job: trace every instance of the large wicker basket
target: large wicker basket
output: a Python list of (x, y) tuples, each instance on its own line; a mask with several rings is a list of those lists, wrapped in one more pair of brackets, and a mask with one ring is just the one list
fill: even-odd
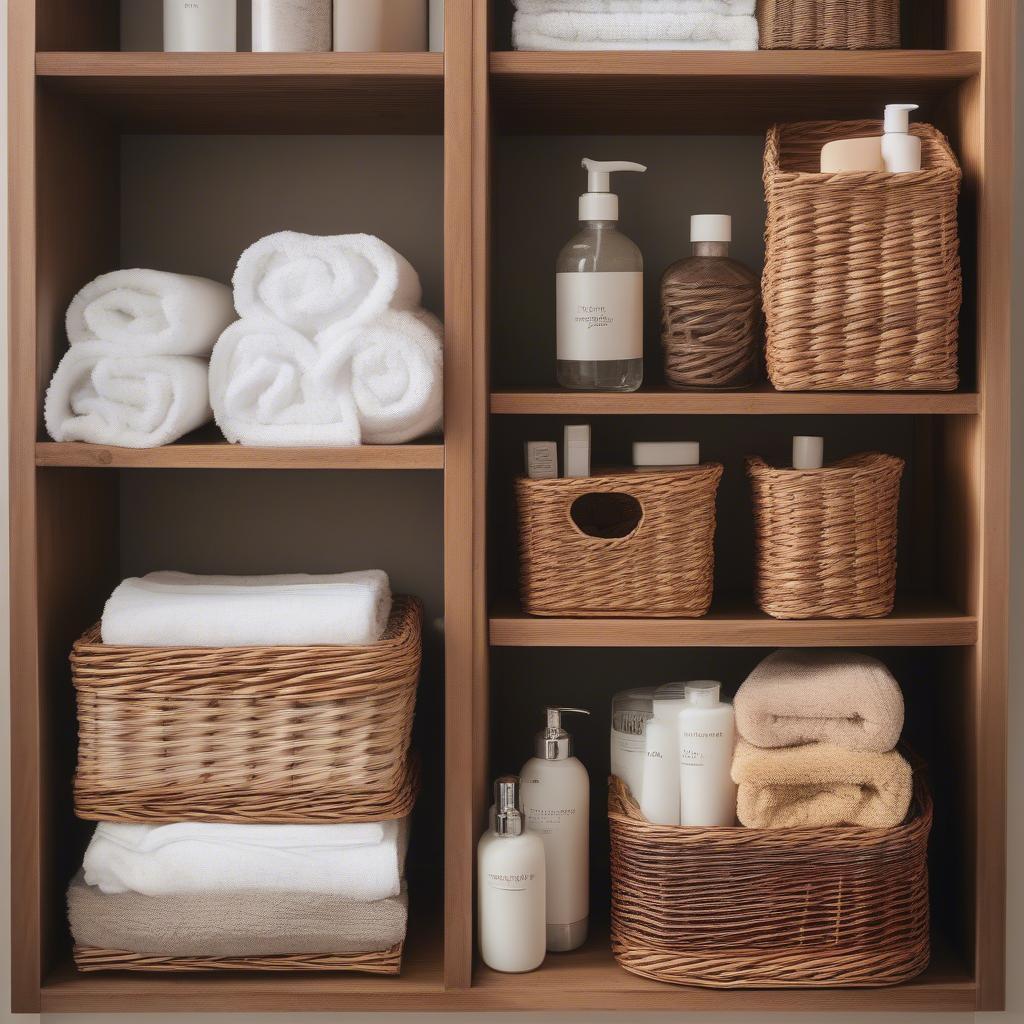
[(880, 121), (828, 122), (777, 125), (768, 132), (763, 174), (768, 208), (763, 298), (766, 320), (766, 362), (771, 383), (779, 390), (954, 390), (958, 385), (957, 347), (962, 288), (956, 207), (962, 173), (945, 137), (930, 125), (915, 124), (911, 131), (923, 141), (921, 172), (819, 174), (821, 146), (835, 139), (882, 134)]
[(721, 464), (713, 463), (678, 470), (608, 472), (589, 477), (539, 480), (522, 478), (517, 481), (520, 547), (520, 590), (523, 609), (530, 614), (548, 616), (698, 617), (707, 614), (713, 591), (715, 509), (717, 489), (723, 470)]
[(898, 48), (900, 44), (900, 0), (758, 0), (759, 43), (760, 49), (875, 49)]
[(781, 619), (877, 617), (889, 614), (893, 608), (896, 579), (897, 515), (903, 459), (878, 453), (865, 453), (817, 470), (776, 469), (757, 457), (746, 460), (752, 487), (756, 554), (756, 601), (763, 612)]
[(400, 818), (411, 810), (416, 794), (416, 771), (409, 749), (421, 657), (421, 605), (413, 598), (396, 598), (386, 633), (379, 643), (365, 646), (202, 648), (151, 648), (104, 645), (95, 626), (74, 645), (70, 663), (78, 701), (79, 755), (74, 787), (76, 814), (89, 820), (153, 822), (200, 821), (283, 823), (355, 822)]
[(627, 971), (662, 982), (720, 988), (867, 987), (897, 984), (922, 973), (929, 961), (929, 913), (927, 847), (932, 818), (931, 799), (918, 772), (915, 799), (905, 824), (888, 830), (847, 827), (785, 829), (701, 828), (653, 825), (644, 819), (624, 783), (612, 776), (609, 802), (612, 894), (611, 940), (614, 956)]

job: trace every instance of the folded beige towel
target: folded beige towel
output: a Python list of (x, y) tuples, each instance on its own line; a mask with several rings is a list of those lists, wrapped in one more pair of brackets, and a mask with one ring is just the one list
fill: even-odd
[(71, 882), (67, 896), (69, 919), (73, 936), (77, 945), (175, 957), (219, 956), (230, 957), (373, 952), (384, 951), (404, 940), (407, 922), (407, 896), (403, 888), (402, 895), (371, 903), (355, 903), (335, 896), (305, 893), (257, 892), (148, 896), (132, 892), (105, 895), (99, 888), (87, 885), (80, 872)]
[(850, 750), (829, 744), (818, 743), (772, 750), (759, 748), (741, 739), (736, 746), (731, 775), (738, 786), (737, 812), (740, 823), (749, 828), (819, 827), (848, 824), (874, 828), (896, 827), (904, 820), (910, 805), (913, 787), (911, 766), (896, 750), (885, 753)]
[(746, 741), (761, 747), (782, 747), (818, 741), (856, 750), (888, 752), (898, 744), (903, 725), (904, 705), (899, 685), (884, 664), (871, 656), (845, 651), (781, 650), (769, 655), (754, 669), (736, 693), (734, 705), (738, 732)]

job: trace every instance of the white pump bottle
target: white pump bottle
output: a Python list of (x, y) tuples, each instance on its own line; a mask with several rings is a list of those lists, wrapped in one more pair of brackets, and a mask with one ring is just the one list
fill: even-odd
[(557, 375), (560, 386), (574, 390), (631, 392), (639, 388), (643, 377), (643, 258), (638, 247), (618, 230), (619, 197), (610, 191), (610, 173), (622, 171), (644, 172), (644, 165), (621, 161), (596, 161), (585, 157), (581, 163), (588, 172), (588, 191), (579, 198), (579, 219), (586, 225), (563, 247), (556, 264)]
[(884, 132), (881, 142), (882, 159), (885, 171), (893, 173), (904, 173), (920, 171), (922, 164), (922, 147), (920, 138), (909, 133), (909, 113), (919, 108), (917, 104), (890, 104), (885, 107)]

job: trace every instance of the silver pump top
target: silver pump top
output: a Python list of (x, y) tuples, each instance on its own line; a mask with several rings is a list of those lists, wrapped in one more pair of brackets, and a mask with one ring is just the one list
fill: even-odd
[(521, 809), (521, 789), (519, 776), (507, 775), (498, 778), (494, 784), (495, 819), (494, 828), (495, 834), (502, 837), (512, 837), (521, 835), (523, 831), (523, 819)]
[(536, 734), (535, 747), (535, 756), (547, 760), (564, 760), (573, 756), (573, 743), (571, 735), (563, 728), (561, 718), (562, 713), (578, 713), (590, 716), (590, 712), (584, 709), (568, 707), (546, 707), (546, 728)]

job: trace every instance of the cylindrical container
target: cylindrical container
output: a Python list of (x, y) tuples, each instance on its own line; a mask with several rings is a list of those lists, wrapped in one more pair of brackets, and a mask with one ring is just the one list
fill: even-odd
[(429, 0), (429, 49), (433, 52), (444, 52), (444, 11), (445, 7), (444, 0)]
[(252, 0), (252, 48), (254, 52), (329, 52), (332, 46), (332, 0)]
[(730, 776), (735, 743), (735, 719), (733, 705), (719, 701), (720, 683), (711, 681), (686, 684), (686, 702), (677, 715), (680, 800), (681, 805), (680, 824), (684, 826), (734, 826), (736, 819), (736, 786)]
[(655, 824), (678, 825), (680, 820), (679, 756), (677, 730), (678, 716), (686, 701), (686, 683), (667, 683), (655, 690), (652, 701), (653, 716), (645, 729), (645, 764), (639, 804), (647, 820)]
[(236, 0), (163, 0), (164, 52), (233, 52), (237, 50), (237, 23)]
[(653, 688), (627, 690), (614, 695), (612, 705), (610, 744), (610, 765), (612, 774), (623, 780), (635, 799), (639, 800), (642, 784), (645, 759), (645, 724), (653, 715), (652, 699), (654, 692)]
[(338, 52), (418, 52), (427, 50), (427, 0), (334, 0), (333, 49)]
[(804, 436), (798, 435), (793, 437), (792, 464), (795, 470), (822, 469), (824, 458), (824, 438), (819, 436)]

